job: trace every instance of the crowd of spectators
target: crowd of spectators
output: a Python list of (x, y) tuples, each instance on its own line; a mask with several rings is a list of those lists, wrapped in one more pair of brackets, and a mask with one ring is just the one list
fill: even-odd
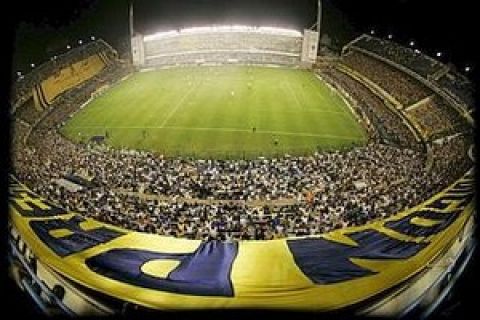
[(412, 105), (431, 95), (432, 91), (410, 76), (388, 64), (377, 59), (356, 51), (352, 51), (342, 57), (342, 62), (349, 67), (358, 72), (376, 84), (395, 98), (400, 103), (405, 107)]
[(274, 34), (266, 34), (254, 32), (213, 32), (186, 34), (180, 34), (173, 36), (162, 38), (156, 41), (149, 41), (145, 42), (145, 52), (146, 56), (152, 56), (161, 55), (163, 56), (183, 54), (191, 52), (222, 51), (244, 52), (247, 48), (252, 51), (281, 52), (300, 55), (302, 48), (302, 38), (300, 34), (294, 37), (290, 36)]
[[(472, 163), (468, 153), (470, 148), (474, 142), (471, 135), (467, 134), (459, 134), (443, 139), (438, 142), (431, 144), (430, 157), (432, 161), (431, 166), (428, 167), (429, 172), (437, 172), (441, 169), (444, 173), (444, 176), (457, 177), (459, 178), (462, 174), (468, 170)], [(435, 188), (444, 184), (441, 176), (433, 176), (432, 183), (425, 187), (435, 189)], [(450, 183), (454, 181), (454, 179), (452, 179)]]
[[(24, 140), (26, 136), (27, 136), (31, 127), (29, 124), (20, 119), (17, 119), (13, 118), (12, 120), (11, 118), (10, 134), (11, 138), (10, 143), (11, 143), (10, 148), (12, 150), (18, 150), (24, 147)], [(19, 153), (15, 152), (11, 154), (14, 156), (18, 154)]]
[[(435, 149), (432, 167), (428, 171), (425, 166), (425, 154), (410, 149), (373, 143), (356, 149), (314, 154), (308, 157), (246, 160), (207, 160), (169, 159), (145, 151), (116, 150), (96, 145), (77, 145), (65, 139), (53, 130), (47, 131), (40, 130), (33, 133), (38, 136), (35, 145), (16, 149), (15, 175), (35, 192), (69, 210), (80, 212), (89, 217), (129, 229), (166, 235), (206, 240), (274, 239), (290, 236), (315, 235), (343, 227), (360, 225), (374, 219), (386, 217), (422, 202), (458, 178), (471, 163), (465, 155), (468, 144), (461, 144), (458, 139)], [(73, 174), (86, 177), (94, 177), (92, 186), (73, 192), (52, 182)], [(153, 197), (144, 197), (145, 193)]]
[(402, 119), (386, 106), (386, 102), (376, 95), (365, 86), (348, 75), (335, 68), (327, 68), (322, 73), (322, 77), (333, 85), (344, 89), (360, 105), (357, 109), (364, 113), (365, 115), (373, 125), (377, 133), (372, 138), (381, 142), (391, 144), (417, 149), (418, 143), (413, 133), (402, 120)]
[(394, 42), (374, 37), (367, 35), (365, 35), (357, 41), (354, 42), (352, 46), (357, 47), (372, 52), (397, 64), (405, 67), (411, 70), (425, 78), (427, 78), (446, 68), (446, 66), (440, 62), (420, 52), (413, 49), (402, 46)]
[(164, 36), (159, 39), (145, 41), (145, 55), (147, 65), (152, 67), (178, 65), (186, 65), (202, 63), (224, 63), (228, 61), (235, 63), (290, 65), (299, 65), (302, 48), (302, 37), (300, 33), (292, 35), (283, 33), (259, 32), (255, 30), (231, 30), (227, 32), (223, 30), (208, 29), (200, 32), (181, 32), (177, 34)]
[(444, 88), (446, 92), (453, 96), (456, 100), (466, 104), (469, 109), (473, 109), (475, 107), (474, 88), (473, 84), (467, 79), (463, 76), (455, 72), (449, 72), (437, 81), (438, 85)]
[(35, 123), (42, 115), (42, 114), (46, 111), (41, 108), (37, 108), (34, 103), (33, 97), (32, 97), (16, 109), (14, 116), (16, 119), (20, 119), (31, 125)]
[(355, 50), (355, 48), (373, 53), (394, 63), (397, 65), (402, 66), (412, 71), (425, 79), (429, 80), (436, 79), (436, 77), (442, 75), (439, 79), (435, 81), (438, 85), (455, 98), (466, 104), (469, 108), (473, 108), (475, 104), (474, 97), (474, 92), (472, 83), (464, 76), (452, 70), (451, 66), (448, 66), (426, 55), (418, 50), (402, 46), (394, 42), (374, 37), (365, 34), (351, 45)]
[(468, 131), (468, 126), (465, 119), (452, 107), (444, 102), (440, 97), (436, 96), (417, 107), (405, 111), (406, 115), (414, 122), (418, 125), (423, 135), (426, 140), (433, 140), (459, 132), (463, 132)]

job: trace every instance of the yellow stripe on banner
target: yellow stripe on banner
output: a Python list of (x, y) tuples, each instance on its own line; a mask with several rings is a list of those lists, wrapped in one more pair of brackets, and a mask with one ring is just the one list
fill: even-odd
[(358, 245), (354, 240), (349, 237), (345, 235), (344, 235), (342, 231), (335, 231), (330, 233), (322, 235), (322, 238), (332, 241), (340, 243), (347, 245), (354, 246), (358, 246)]
[(390, 237), (391, 238), (396, 239), (402, 241), (420, 243), (425, 241), (424, 237), (412, 237), (401, 233), (383, 226), (382, 224), (374, 229)]
[(80, 223), (79, 226), (84, 230), (90, 230), (104, 226), (105, 224), (102, 223), (91, 219), (87, 219), (86, 221)]
[(104, 69), (106, 65), (98, 55), (95, 54), (83, 60), (70, 65), (58, 71), (58, 73), (51, 76), (41, 83), (41, 89), (43, 90), (46, 102), (50, 103), (59, 95), (91, 78)]
[(54, 237), (56, 238), (60, 238), (72, 235), (73, 233), (73, 232), (67, 229), (59, 229), (55, 230), (49, 231), (49, 234)]
[(51, 207), (45, 203), (43, 202), (41, 198), (37, 198), (31, 197), (28, 193), (24, 192), (19, 194), (17, 198), (13, 199), (16, 203), (18, 205), (24, 210), (30, 211), (33, 210), (31, 206), (32, 205), (36, 206), (40, 209), (42, 210), (46, 210), (51, 209)]
[(148, 262), (141, 267), (142, 272), (150, 276), (160, 278), (167, 278), (170, 272), (174, 270), (180, 263), (179, 261), (171, 260), (154, 260)]
[(442, 223), (442, 221), (440, 220), (435, 220), (418, 217), (413, 217), (410, 221), (412, 224), (424, 227), (431, 227)]

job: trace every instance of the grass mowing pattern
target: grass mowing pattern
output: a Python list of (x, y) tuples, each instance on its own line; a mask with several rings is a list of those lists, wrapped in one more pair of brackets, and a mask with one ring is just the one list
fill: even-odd
[(74, 141), (84, 141), (95, 135), (108, 135), (107, 143), (114, 147), (157, 151), (166, 155), (201, 158), (246, 158), (279, 156), (285, 154), (298, 155), (311, 153), (316, 150), (335, 149), (364, 144), (366, 140), (365, 132), (340, 97), (332, 91), (311, 72), (291, 69), (241, 66), (223, 66), (219, 67), (188, 67), (138, 73), (110, 89), (76, 114), (62, 129), (62, 133)]

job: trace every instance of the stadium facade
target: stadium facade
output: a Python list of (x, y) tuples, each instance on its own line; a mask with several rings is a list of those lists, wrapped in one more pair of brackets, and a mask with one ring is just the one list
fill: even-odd
[[(68, 210), (32, 190), (28, 175), (13, 172), (10, 179), (10, 201), (9, 238), (11, 272), (19, 287), (26, 291), (46, 314), (106, 315), (147, 310), (247, 309), (300, 310), (347, 313), (356, 315), (400, 317), (411, 316), (427, 317), (446, 296), (470, 259), (475, 245), (473, 234), (475, 223), (473, 161), (467, 167), (431, 197), (386, 218), (379, 218), (362, 225), (337, 229), (318, 236), (294, 236), (270, 241), (198, 241), (132, 231), (85, 217), (76, 210)], [(469, 147), (459, 156), (468, 159), (471, 149), (468, 143), (474, 126), (471, 114), (472, 105), (464, 79), (442, 63), (392, 42), (364, 35), (346, 45), (341, 56), (334, 59), (317, 57), (318, 32), (308, 30), (301, 32), (281, 29), (243, 26), (219, 26), (187, 29), (131, 37), (133, 64), (119, 60), (115, 50), (101, 40), (84, 45), (32, 71), (14, 89), (13, 113), (15, 130), (13, 160), (21, 162), (23, 150), (29, 145), (41, 147), (41, 137), (35, 134), (58, 128), (87, 101), (137, 70), (190, 65), (234, 64), (287, 66), (309, 68), (334, 89), (342, 94), (366, 125), (378, 131), (383, 142), (412, 147), (432, 157), (445, 145), (463, 143)], [(70, 190), (89, 183), (88, 177), (58, 177), (57, 183)], [(371, 100), (363, 100), (358, 92), (369, 92)], [(397, 132), (407, 132), (408, 138), (396, 138)], [(399, 122), (404, 124), (403, 131), (396, 129)], [(377, 112), (369, 106), (384, 108)], [(384, 79), (389, 78), (393, 79), (389, 86)], [(390, 86), (396, 80), (400, 85)]]
[(305, 67), (312, 66), (316, 60), (318, 49), (318, 33), (310, 30), (304, 30), (304, 34), (294, 30), (266, 27), (254, 27), (235, 25), (229, 26), (199, 27), (168, 31), (145, 36), (137, 33), (132, 39), (132, 50), (133, 64), (137, 67), (143, 68), (165, 66), (237, 63), (267, 65), (280, 65), (293, 66), (304, 65)]

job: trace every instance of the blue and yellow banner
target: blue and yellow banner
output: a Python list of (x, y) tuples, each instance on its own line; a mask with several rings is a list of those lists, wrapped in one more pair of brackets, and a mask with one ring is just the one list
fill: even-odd
[(85, 218), (78, 214), (66, 211), (34, 194), (12, 178), (10, 186), (10, 217), (12, 225), (39, 260), (64, 276), (89, 288), (117, 298), (150, 308), (168, 310), (227, 308), (254, 308), (329, 311), (351, 306), (378, 295), (419, 273), (455, 240), (474, 210), (474, 177), (471, 171), (451, 186), (421, 205), (384, 220), (375, 221), (363, 226), (334, 231), (320, 236), (264, 241), (223, 242), (219, 241), (205, 242), (133, 232)]

